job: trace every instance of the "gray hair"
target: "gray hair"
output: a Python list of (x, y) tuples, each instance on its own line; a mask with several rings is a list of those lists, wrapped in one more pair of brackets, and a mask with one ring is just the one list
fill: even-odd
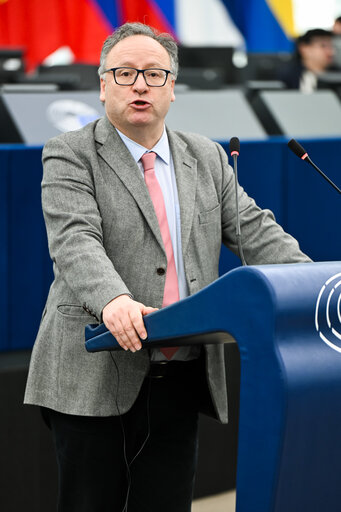
[(142, 35), (150, 37), (155, 40), (166, 49), (170, 58), (170, 63), (171, 71), (175, 79), (176, 79), (178, 71), (178, 50), (177, 43), (171, 35), (167, 33), (160, 33), (150, 26), (137, 22), (132, 23), (126, 23), (113, 32), (110, 36), (108, 36), (103, 45), (100, 58), (100, 65), (98, 69), (98, 74), (102, 79), (106, 66), (106, 58), (113, 47), (120, 41), (128, 37), (136, 35)]

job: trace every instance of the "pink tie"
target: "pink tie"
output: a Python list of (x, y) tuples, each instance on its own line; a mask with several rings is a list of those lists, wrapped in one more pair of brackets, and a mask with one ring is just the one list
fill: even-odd
[[(141, 158), (144, 170), (145, 181), (152, 200), (158, 221), (162, 238), (166, 253), (167, 259), (167, 267), (166, 276), (162, 306), (164, 307), (173, 303), (179, 300), (179, 294), (178, 281), (172, 243), (170, 233), (164, 200), (161, 188), (155, 174), (154, 166), (156, 155), (153, 151), (144, 154)], [(170, 360), (178, 349), (178, 347), (161, 348), (161, 352)]]

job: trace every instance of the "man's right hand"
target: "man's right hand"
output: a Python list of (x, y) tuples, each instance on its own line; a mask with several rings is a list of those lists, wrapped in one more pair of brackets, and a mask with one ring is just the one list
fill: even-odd
[(144, 340), (147, 336), (147, 334), (142, 317), (158, 309), (157, 308), (149, 307), (132, 299), (127, 295), (120, 295), (107, 304), (103, 309), (102, 314), (103, 322), (107, 328), (116, 339), (121, 347), (125, 350), (129, 350), (134, 352), (143, 348), (140, 339)]

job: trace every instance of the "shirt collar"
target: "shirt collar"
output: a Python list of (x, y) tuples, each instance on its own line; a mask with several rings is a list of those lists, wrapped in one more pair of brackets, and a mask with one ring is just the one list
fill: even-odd
[(144, 153), (151, 151), (155, 152), (168, 166), (170, 162), (170, 151), (168, 138), (165, 126), (161, 137), (154, 147), (150, 150), (149, 150), (126, 136), (116, 128), (117, 131), (122, 140), (132, 155), (136, 163), (140, 160)]

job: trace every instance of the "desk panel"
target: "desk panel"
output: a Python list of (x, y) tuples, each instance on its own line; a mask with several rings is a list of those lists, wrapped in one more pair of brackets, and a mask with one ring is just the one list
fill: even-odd
[(9, 344), (11, 349), (20, 349), (29, 348), (33, 345), (47, 293), (48, 281), (48, 274), (51, 278), (50, 264), (47, 249), (47, 241), (41, 206), (41, 189), (40, 185), (42, 177), (41, 148), (24, 148), (11, 152), (9, 175), (10, 188), (9, 201), (9, 244), (8, 248), (11, 270), (9, 277)]
[[(299, 240), (301, 248), (315, 261), (332, 261), (341, 259), (341, 236), (340, 232), (341, 200), (340, 194), (336, 191), (308, 164), (288, 152), (286, 185), (287, 189), (286, 212), (285, 226), (290, 233)], [(341, 143), (339, 139), (324, 141), (310, 141), (304, 142), (304, 147), (309, 152), (310, 158), (341, 188), (341, 174), (340, 155)]]
[(4, 148), (0, 150), (0, 178), (1, 182), (0, 191), (0, 350), (6, 350), (8, 347), (8, 317), (9, 313), (8, 290), (9, 267), (8, 248), (8, 236), (9, 218), (8, 214), (9, 188), (9, 182), (8, 178), (9, 172), (9, 151)]

